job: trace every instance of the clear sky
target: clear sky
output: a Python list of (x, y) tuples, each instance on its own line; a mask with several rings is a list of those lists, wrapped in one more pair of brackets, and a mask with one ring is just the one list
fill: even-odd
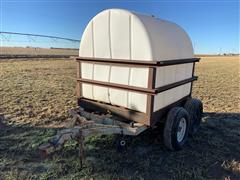
[[(229, 53), (230, 52), (239, 53), (239, 26), (240, 22), (239, 17), (239, 1), (225, 0), (199, 0), (193, 1), (195, 0), (151, 1), (108, 1), (104, 0), (100, 1), (61, 0), (0, 0), (1, 31), (7, 31), (40, 34), (66, 37), (76, 39), (80, 39), (84, 29), (90, 19), (102, 10), (109, 8), (122, 8), (154, 15), (160, 18), (172, 21), (180, 25), (187, 31), (191, 38), (195, 49), (195, 53), (213, 54), (221, 52)], [(3, 46), (11, 43), (18, 46), (21, 41), (14, 37), (11, 37), (9, 42), (3, 42)], [(40, 40), (35, 40), (39, 46), (43, 45)], [(11, 42), (15, 40), (17, 42)]]

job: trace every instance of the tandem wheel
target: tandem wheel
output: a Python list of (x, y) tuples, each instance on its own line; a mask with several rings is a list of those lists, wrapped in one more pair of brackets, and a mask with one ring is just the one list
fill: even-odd
[(184, 106), (184, 107), (189, 114), (190, 125), (189, 134), (192, 135), (196, 134), (199, 129), (201, 122), (203, 111), (203, 106), (202, 102), (198, 99), (189, 98), (186, 102)]

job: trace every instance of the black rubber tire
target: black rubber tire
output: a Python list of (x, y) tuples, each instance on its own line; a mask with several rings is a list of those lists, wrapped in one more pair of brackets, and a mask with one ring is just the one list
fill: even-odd
[[(189, 121), (189, 115), (187, 111), (184, 108), (180, 107), (175, 107), (169, 110), (171, 111), (168, 112), (164, 128), (164, 135), (163, 133), (164, 139), (164, 143), (168, 150), (181, 150), (185, 144), (187, 140), (190, 122)], [(179, 126), (180, 120), (181, 118), (185, 118), (186, 122), (186, 129), (185, 134), (181, 142), (178, 142), (177, 139), (177, 134)]]
[(198, 99), (191, 98), (187, 100), (184, 106), (184, 108), (188, 111), (189, 115), (190, 125), (189, 134), (192, 135), (196, 134), (199, 129), (201, 122), (203, 111), (203, 106), (202, 102)]

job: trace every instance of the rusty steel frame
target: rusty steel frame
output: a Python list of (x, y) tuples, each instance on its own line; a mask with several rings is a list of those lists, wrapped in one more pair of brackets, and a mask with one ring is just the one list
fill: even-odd
[[(198, 77), (194, 76), (195, 62), (199, 62), (200, 58), (179, 59), (160, 61), (140, 61), (134, 60), (112, 59), (97, 58), (81, 57), (76, 57), (77, 65), (77, 89), (78, 105), (86, 109), (94, 111), (101, 111), (103, 112), (109, 110), (116, 115), (132, 121), (142, 123), (148, 126), (154, 126), (158, 122), (160, 122), (164, 114), (166, 114), (169, 109), (175, 105), (179, 105), (186, 101), (187, 97), (191, 97), (193, 81), (197, 80)], [(124, 67), (144, 67), (149, 69), (148, 84), (147, 88), (138, 87), (119, 84), (86, 79), (81, 78), (81, 62), (86, 62), (95, 64), (114, 65)], [(145, 94), (147, 95), (147, 106), (146, 113), (144, 113), (129, 109), (125, 107), (115, 106), (107, 103), (85, 98), (82, 95), (82, 83), (92, 84), (94, 85), (112, 88), (116, 89), (120, 89), (135, 92)], [(192, 78), (186, 79), (170, 84), (160, 87), (155, 87), (156, 68), (163, 66), (168, 66), (180, 64), (185, 64), (188, 63), (193, 63), (192, 74)], [(153, 113), (154, 99), (154, 95), (182, 85), (186, 84), (191, 82), (191, 86), (189, 95)]]
[[(73, 118), (75, 125), (77, 121), (81, 123), (77, 126), (74, 126), (61, 130), (54, 136), (52, 140), (45, 144), (43, 144), (38, 148), (43, 156), (48, 155), (59, 149), (69, 140), (77, 140), (79, 147), (79, 154), (80, 166), (82, 167), (84, 159), (84, 138), (92, 135), (115, 134), (137, 136), (151, 126), (153, 127), (157, 122), (164, 122), (164, 117), (172, 107), (179, 106), (183, 106), (184, 102), (189, 98), (191, 98), (192, 86), (193, 81), (198, 80), (194, 75), (195, 62), (199, 61), (199, 58), (186, 59), (182, 60), (174, 60), (159, 62), (153, 62), (125, 61), (111, 60), (110, 63), (117, 65), (131, 67), (136, 65), (138, 67), (149, 67), (148, 85), (147, 88), (141, 88), (104, 82), (90, 81), (81, 78), (81, 62), (96, 61), (93, 63), (101, 63), (108, 64), (106, 59), (87, 59), (77, 58), (77, 83), (76, 90), (79, 107), (76, 109), (69, 112)], [(110, 104), (87, 99), (82, 96), (82, 83), (87, 83), (100, 85), (120, 89), (126, 89), (132, 91), (136, 91), (147, 95), (147, 106), (146, 113), (139, 112), (134, 110), (128, 109), (124, 107), (114, 106)], [(155, 87), (156, 66), (167, 66), (185, 63), (193, 63), (192, 76), (191, 78), (187, 79), (161, 87)], [(154, 100), (154, 95), (172, 88), (191, 82), (191, 87), (190, 94), (171, 104), (157, 111), (153, 112)], [(101, 112), (103, 114), (96, 114), (87, 111)], [(109, 115), (109, 110), (113, 114)]]
[(96, 135), (105, 135), (114, 134), (125, 135), (136, 136), (147, 129), (147, 126), (140, 123), (127, 123), (123, 121), (119, 121), (119, 119), (115, 119), (110, 114), (104, 115), (100, 115), (87, 112), (80, 108), (76, 110), (72, 110), (70, 113), (74, 120), (78, 119), (80, 125), (64, 129), (59, 131), (48, 143), (42, 144), (39, 148), (40, 152), (42, 156), (46, 156), (56, 151), (61, 149), (66, 142), (70, 140), (74, 140), (78, 142), (79, 146), (79, 153), (80, 165), (82, 166), (84, 158), (84, 139), (89, 136)]

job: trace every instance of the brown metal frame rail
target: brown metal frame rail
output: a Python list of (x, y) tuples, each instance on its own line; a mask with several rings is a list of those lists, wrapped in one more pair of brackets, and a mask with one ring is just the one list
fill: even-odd
[(77, 61), (86, 62), (105, 64), (111, 65), (109, 64), (120, 65), (126, 65), (135, 66), (152, 67), (167, 66), (180, 64), (191, 63), (199, 62), (200, 58), (196, 58), (178, 59), (171, 60), (157, 61), (150, 61), (134, 60), (116, 59), (98, 58), (81, 57), (77, 57), (76, 59)]

